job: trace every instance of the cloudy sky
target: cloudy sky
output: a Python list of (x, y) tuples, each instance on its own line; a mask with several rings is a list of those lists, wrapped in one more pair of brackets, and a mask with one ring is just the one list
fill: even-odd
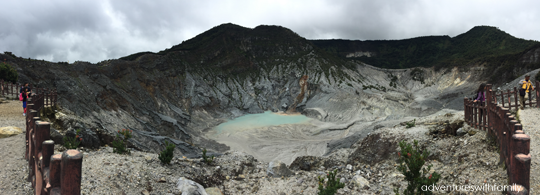
[(540, 40), (540, 0), (513, 0), (509, 1), (495, 0), (75, 0), (11, 0), (1, 2), (0, 21), (0, 52), (10, 51), (19, 56), (52, 61), (67, 61), (72, 62), (77, 60), (93, 62), (117, 58), (141, 51), (160, 51), (182, 42), (223, 23), (232, 23), (251, 28), (262, 24), (284, 26), (309, 39), (342, 39), (365, 40), (400, 39), (431, 35), (443, 35), (456, 36), (478, 25), (494, 26), (517, 37), (532, 40)]

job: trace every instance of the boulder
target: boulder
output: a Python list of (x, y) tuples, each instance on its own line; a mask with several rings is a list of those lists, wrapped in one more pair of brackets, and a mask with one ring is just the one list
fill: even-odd
[(23, 133), (22, 129), (18, 127), (12, 126), (6, 126), (8, 127), (4, 127), (0, 128), (0, 138), (4, 138), (16, 135)]
[(205, 190), (203, 186), (195, 182), (184, 177), (180, 177), (177, 183), (177, 189), (181, 191), (182, 193), (182, 195), (208, 195)]
[(52, 127), (50, 129), (50, 136), (51, 140), (53, 140), (55, 144), (63, 144), (63, 139), (64, 135), (62, 135), (59, 131)]
[(396, 152), (397, 152), (396, 148), (398, 147), (395, 136), (382, 137), (380, 134), (371, 134), (364, 138), (360, 144), (353, 153), (349, 155), (347, 162), (348, 164), (355, 165), (362, 163), (372, 165), (387, 159), (397, 158)]
[(292, 170), (299, 170), (310, 171), (315, 170), (319, 167), (322, 166), (322, 161), (324, 160), (320, 157), (312, 156), (302, 156), (298, 157), (293, 161), (289, 167)]
[(468, 133), (467, 132), (464, 128), (460, 128), (456, 131), (456, 135), (458, 136), (462, 136)]
[(303, 110), (302, 114), (308, 117), (313, 118), (320, 120), (322, 120), (326, 118), (327, 117), (327, 113), (322, 109), (320, 108), (307, 108)]
[(355, 185), (357, 185), (358, 188), (362, 189), (366, 187), (369, 187), (369, 181), (363, 177), (359, 175), (355, 175), (352, 180)]
[(270, 176), (277, 177), (283, 177), (281, 176), (287, 177), (294, 174), (293, 173), (293, 172), (288, 169), (286, 165), (283, 162), (279, 161), (274, 161), (270, 162), (267, 170), (267, 174)]
[(211, 188), (207, 188), (205, 189), (207, 194), (210, 195), (223, 195), (223, 194), (219, 188), (215, 187), (209, 187)]

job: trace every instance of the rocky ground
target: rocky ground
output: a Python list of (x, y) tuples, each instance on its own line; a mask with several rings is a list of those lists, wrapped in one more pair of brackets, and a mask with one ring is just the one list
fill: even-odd
[(520, 121), (523, 126), (523, 129), (526, 134), (530, 136), (531, 140), (530, 144), (531, 164), (530, 180), (531, 194), (536, 194), (539, 189), (540, 191), (540, 168), (539, 163), (540, 157), (539, 159), (540, 153), (540, 143), (536, 140), (540, 140), (540, 122), (537, 121), (540, 116), (540, 109), (534, 108), (527, 108), (527, 109), (519, 111), (519, 117)]
[[(325, 176), (328, 171), (338, 170), (337, 178), (345, 183), (345, 187), (339, 190), (337, 194), (394, 194), (393, 189), (398, 187), (405, 188), (407, 184), (402, 180), (404, 176), (397, 171), (397, 159), (398, 141), (403, 140), (410, 142), (417, 139), (421, 146), (432, 152), (427, 163), (433, 165), (432, 171), (436, 171), (442, 175), (439, 185), (498, 185), (505, 184), (507, 180), (505, 170), (498, 164), (498, 155), (495, 147), (486, 140), (485, 132), (473, 130), (466, 125), (459, 129), (460, 121), (463, 117), (462, 112), (441, 112), (427, 117), (416, 118), (415, 127), (408, 128), (403, 124), (378, 126), (364, 139), (357, 142), (350, 148), (343, 148), (322, 157), (309, 156), (299, 157), (288, 166), (278, 162), (264, 163), (247, 154), (239, 152), (227, 152), (209, 164), (200, 159), (192, 159), (176, 156), (169, 165), (162, 165), (157, 154), (134, 151), (129, 155), (114, 154), (111, 147), (102, 147), (97, 150), (78, 148), (84, 152), (82, 187), (83, 194), (180, 194), (197, 188), (191, 184), (178, 188), (179, 180), (191, 180), (201, 185), (208, 194), (287, 194), (317, 194), (318, 176)], [(0, 194), (29, 194), (31, 191), (29, 183), (25, 181), (27, 171), (26, 162), (23, 158), (24, 150), (24, 133), (17, 136), (1, 139), (0, 154), (13, 157), (0, 159), (5, 166), (0, 166)], [(6, 104), (0, 104), (4, 108), (13, 109), (11, 122), (3, 119), (7, 116), (2, 116), (2, 125), (15, 125), (23, 127), (22, 118), (16, 110), (19, 102), (11, 101)], [(55, 145), (56, 153), (64, 150), (62, 146)], [(489, 192), (494, 195), (501, 192)], [(459, 135), (448, 135), (455, 132)], [(440, 195), (445, 192), (435, 192)], [(486, 194), (483, 192), (471, 194)]]
[[(15, 195), (22, 194), (30, 194), (32, 190), (30, 183), (25, 181), (29, 172), (27, 172), (28, 162), (24, 159), (25, 147), (25, 134), (21, 134), (14, 136), (0, 139), (0, 194), (11, 194)], [(19, 101), (7, 101), (4, 103), (0, 103), (0, 127), (15, 126), (25, 130), (24, 116), (22, 116), (22, 103)]]

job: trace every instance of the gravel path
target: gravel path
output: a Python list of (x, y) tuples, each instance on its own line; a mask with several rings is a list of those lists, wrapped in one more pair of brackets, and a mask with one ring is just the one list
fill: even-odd
[[(31, 194), (32, 190), (30, 182), (26, 182), (27, 174), (27, 162), (24, 158), (25, 148), (25, 134), (24, 133), (7, 138), (0, 138), (0, 194)], [(25, 130), (24, 116), (22, 116), (22, 102), (18, 101), (7, 101), (7, 103), (0, 103), (0, 127), (11, 126), (15, 126)]]
[(532, 194), (537, 194), (540, 189), (540, 168), (539, 164), (540, 150), (540, 142), (537, 140), (540, 140), (540, 121), (538, 120), (540, 117), (540, 109), (536, 108), (528, 108), (519, 112), (519, 117), (523, 126), (524, 132), (531, 137), (530, 148), (530, 153), (532, 158), (531, 161), (530, 184), (532, 190)]

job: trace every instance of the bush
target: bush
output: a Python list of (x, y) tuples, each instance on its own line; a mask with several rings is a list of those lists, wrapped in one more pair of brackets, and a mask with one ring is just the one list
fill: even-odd
[(64, 136), (63, 139), (64, 144), (63, 144), (66, 149), (75, 149), (79, 146), (82, 141), (82, 138), (79, 137), (80, 129), (77, 129), (76, 131), (76, 135), (77, 136), (73, 137)]
[(322, 195), (332, 195), (336, 193), (339, 188), (342, 188), (346, 185), (343, 183), (341, 183), (339, 177), (336, 181), (336, 178), (337, 170), (332, 171), (334, 172), (330, 171), (327, 175), (328, 181), (327, 181), (325, 186), (324, 184), (324, 178), (318, 176), (319, 182), (319, 188), (318, 186), (319, 193), (317, 194)]
[(414, 119), (414, 120), (410, 122), (406, 122), (406, 128), (410, 128), (415, 127), (415, 120), (417, 119)]
[[(435, 185), (439, 180), (441, 176), (435, 172), (429, 175), (432, 165), (430, 165), (426, 168), (423, 168), (425, 161), (429, 155), (429, 151), (425, 150), (421, 151), (418, 145), (418, 141), (414, 140), (414, 150), (411, 144), (401, 141), (399, 144), (402, 152), (398, 152), (399, 160), (400, 165), (396, 168), (404, 175), (408, 183), (407, 189), (404, 192), (405, 195), (418, 195), (422, 194), (429, 195), (433, 193), (430, 191), (422, 191), (422, 186), (426, 186)], [(399, 188), (393, 190), (398, 195), (399, 195)]]
[(213, 155), (210, 157), (206, 155), (207, 150), (206, 149), (205, 147), (202, 152), (203, 152), (202, 156), (205, 163), (210, 164), (212, 163), (215, 157)]
[(166, 149), (161, 152), (158, 158), (159, 158), (161, 162), (165, 164), (169, 164), (173, 157), (173, 153), (175, 146), (174, 144), (170, 143), (167, 141), (165, 141)]
[[(127, 140), (131, 138), (132, 136), (132, 130), (124, 129), (120, 130), (122, 131), (119, 130), (117, 135), (116, 136), (116, 140), (115, 140), (112, 142), (113, 150), (114, 153), (123, 154), (130, 154), (130, 150), (128, 149), (127, 148)], [(122, 137), (119, 136), (122, 135)]]
[(18, 78), (18, 74), (15, 69), (6, 62), (5, 63), (5, 58), (3, 63), (2, 61), (0, 64), (0, 80), (8, 81), (13, 83), (17, 82)]

